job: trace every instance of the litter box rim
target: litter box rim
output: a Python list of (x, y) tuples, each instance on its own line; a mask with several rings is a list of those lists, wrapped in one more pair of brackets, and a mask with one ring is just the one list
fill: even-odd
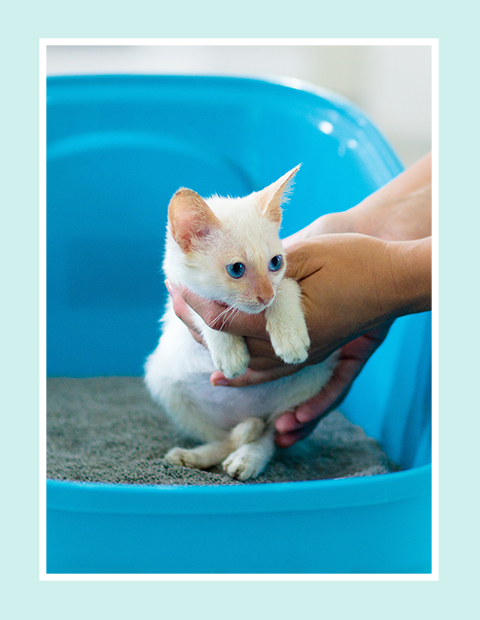
[(114, 483), (67, 481), (46, 479), (48, 509), (96, 513), (149, 514), (229, 514), (269, 512), (288, 512), (348, 508), (386, 504), (430, 496), (432, 488), (432, 465), (428, 464), (409, 470), (365, 477), (353, 477), (340, 479), (240, 485), (142, 485)]

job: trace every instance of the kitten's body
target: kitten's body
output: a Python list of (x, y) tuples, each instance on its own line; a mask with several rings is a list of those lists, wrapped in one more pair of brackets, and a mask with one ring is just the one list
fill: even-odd
[[(246, 369), (249, 358), (244, 339), (211, 329), (192, 311), (193, 317), (207, 344), (208, 350), (194, 340), (186, 326), (176, 316), (170, 301), (163, 319), (163, 332), (156, 350), (147, 359), (145, 381), (153, 398), (161, 404), (172, 419), (188, 436), (208, 443), (192, 450), (175, 448), (166, 455), (167, 461), (192, 467), (206, 468), (222, 462), (228, 474), (242, 480), (259, 475), (274, 452), (274, 422), (278, 415), (315, 395), (330, 377), (336, 360), (335, 355), (319, 365), (305, 367), (296, 373), (269, 383), (242, 388), (212, 387), (209, 376), (218, 368), (228, 376), (241, 375)], [(268, 261), (284, 256), (278, 233), (281, 217), (280, 203), (286, 187), (298, 167), (261, 192), (239, 199), (212, 198), (205, 201), (190, 190), (179, 190), (170, 203), (164, 271), (171, 283), (184, 285), (202, 297), (219, 301), (248, 313), (266, 312), (267, 326), (275, 352), (289, 363), (299, 363), (306, 358), (309, 341), (300, 301), (300, 290), (297, 282), (283, 277), (285, 265), (271, 270)], [(246, 269), (240, 277), (231, 277), (224, 269), (241, 263)]]

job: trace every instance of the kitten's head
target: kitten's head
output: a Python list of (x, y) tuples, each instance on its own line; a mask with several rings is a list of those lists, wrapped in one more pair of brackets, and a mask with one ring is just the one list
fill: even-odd
[(248, 313), (259, 313), (269, 306), (275, 297), (276, 289), (283, 277), (286, 265), (284, 250), (278, 236), (282, 215), (281, 206), (286, 190), (300, 166), (298, 166), (262, 190), (241, 198), (225, 198), (213, 197), (205, 200), (192, 190), (183, 188), (178, 190), (170, 201), (168, 212), (169, 229), (173, 243), (170, 271), (174, 270), (179, 281), (201, 296), (219, 301)]

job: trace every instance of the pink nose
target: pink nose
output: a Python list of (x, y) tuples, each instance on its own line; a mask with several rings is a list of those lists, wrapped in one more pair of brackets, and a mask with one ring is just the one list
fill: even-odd
[(269, 303), (273, 299), (273, 295), (266, 298), (259, 296), (257, 296), (257, 301), (263, 305), (265, 305)]

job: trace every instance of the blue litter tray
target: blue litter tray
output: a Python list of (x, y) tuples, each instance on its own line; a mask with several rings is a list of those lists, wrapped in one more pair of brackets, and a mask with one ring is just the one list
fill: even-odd
[[(245, 195), (266, 185), (300, 162), (304, 162), (282, 225), (285, 236), (326, 212), (347, 209), (400, 173), (401, 165), (384, 138), (358, 109), (335, 95), (304, 85), (241, 78), (153, 76), (54, 77), (48, 80), (47, 129), (47, 364), (49, 376), (141, 375), (144, 361), (156, 344), (165, 290), (160, 273), (168, 199), (179, 186), (192, 187), (201, 194)], [(225, 487), (164, 487), (47, 481), (47, 573), (431, 573), (431, 320), (428, 313), (397, 320), (386, 341), (367, 365), (341, 409), (352, 422), (360, 424), (402, 468), (401, 472), (366, 478)]]

